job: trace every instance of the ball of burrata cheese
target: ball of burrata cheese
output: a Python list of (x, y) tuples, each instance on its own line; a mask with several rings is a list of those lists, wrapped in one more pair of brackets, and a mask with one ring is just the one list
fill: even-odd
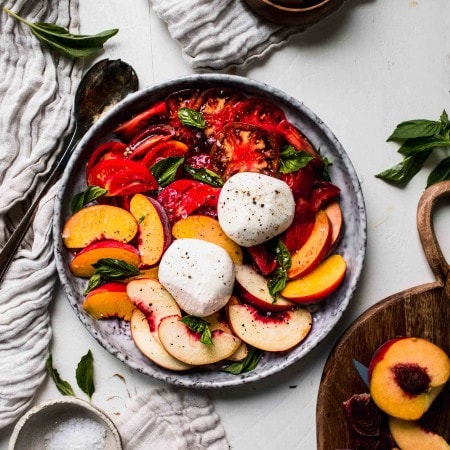
[(295, 212), (295, 201), (291, 189), (284, 181), (267, 175), (249, 172), (241, 172), (229, 178), (225, 183), (221, 190), (218, 201), (218, 220), (225, 234), (238, 244), (244, 247), (254, 246), (265, 242), (282, 233), (292, 224)]
[(220, 246), (203, 240), (186, 238), (182, 238), (174, 241), (168, 248), (161, 259), (158, 271), (159, 281), (174, 298), (180, 308), (188, 314), (198, 317), (205, 317), (218, 311), (227, 303), (231, 296), (235, 278), (234, 265), (228, 253)]

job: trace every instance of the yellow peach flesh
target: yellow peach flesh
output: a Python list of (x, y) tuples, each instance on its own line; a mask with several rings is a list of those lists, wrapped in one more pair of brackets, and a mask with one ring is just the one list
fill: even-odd
[(92, 296), (87, 296), (83, 304), (83, 308), (95, 319), (105, 319), (113, 317), (121, 318), (126, 321), (130, 320), (134, 309), (134, 305), (129, 298), (126, 292), (101, 292), (101, 293), (90, 295)]

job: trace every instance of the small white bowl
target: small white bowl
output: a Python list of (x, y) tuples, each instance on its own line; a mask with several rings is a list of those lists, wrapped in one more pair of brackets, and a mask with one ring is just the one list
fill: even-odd
[[(9, 442), (9, 450), (37, 450), (63, 448), (55, 445), (58, 440), (64, 439), (64, 449), (71, 449), (70, 445), (75, 443), (76, 439), (80, 439), (80, 444), (85, 450), (89, 450), (88, 441), (93, 449), (122, 450), (122, 446), (119, 432), (109, 417), (103, 412), (86, 401), (73, 397), (65, 397), (60, 399), (42, 403), (32, 408), (17, 422)], [(93, 440), (99, 445), (94, 446)]]

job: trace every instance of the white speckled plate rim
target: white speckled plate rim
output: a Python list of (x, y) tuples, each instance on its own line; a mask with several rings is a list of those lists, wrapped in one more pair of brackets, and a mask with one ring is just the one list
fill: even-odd
[[(318, 345), (336, 324), (347, 307), (358, 283), (364, 262), (366, 247), (366, 218), (364, 201), (359, 181), (350, 159), (336, 137), (323, 122), (301, 102), (278, 89), (257, 81), (233, 75), (206, 74), (193, 75), (164, 82), (131, 94), (98, 120), (80, 141), (65, 170), (56, 199), (53, 230), (55, 243), (55, 257), (59, 277), (65, 293), (76, 314), (88, 330), (105, 349), (132, 368), (160, 380), (176, 385), (193, 388), (219, 388), (236, 386), (262, 379), (281, 371), (296, 362)], [(267, 98), (282, 107), (288, 117), (333, 164), (330, 169), (332, 179), (342, 190), (341, 201), (344, 217), (345, 233), (336, 251), (344, 256), (348, 265), (347, 275), (342, 285), (317, 308), (311, 333), (302, 343), (290, 351), (280, 354), (266, 353), (255, 370), (237, 376), (215, 369), (205, 368), (181, 373), (169, 371), (154, 364), (141, 354), (132, 341), (126, 324), (114, 320), (96, 321), (81, 309), (83, 290), (86, 282), (73, 277), (68, 268), (69, 254), (62, 243), (61, 230), (69, 214), (69, 206), (73, 195), (85, 187), (84, 174), (76, 171), (84, 157), (83, 152), (86, 145), (91, 142), (95, 144), (98, 134), (111, 127), (109, 123), (117, 124), (137, 112), (136, 107), (143, 107), (143, 100), (148, 98), (151, 102), (165, 97), (168, 93), (192, 87), (216, 86), (236, 88), (248, 94)]]

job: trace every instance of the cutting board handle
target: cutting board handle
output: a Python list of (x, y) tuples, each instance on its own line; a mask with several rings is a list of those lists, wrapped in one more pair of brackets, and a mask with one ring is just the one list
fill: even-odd
[(437, 281), (442, 282), (447, 298), (450, 298), (450, 268), (441, 250), (434, 231), (432, 212), (437, 202), (444, 197), (450, 197), (450, 181), (444, 181), (435, 184), (426, 189), (421, 198), (418, 205), (417, 216), (417, 224), (419, 235), (421, 240), (425, 255), (432, 270), (436, 277)]

